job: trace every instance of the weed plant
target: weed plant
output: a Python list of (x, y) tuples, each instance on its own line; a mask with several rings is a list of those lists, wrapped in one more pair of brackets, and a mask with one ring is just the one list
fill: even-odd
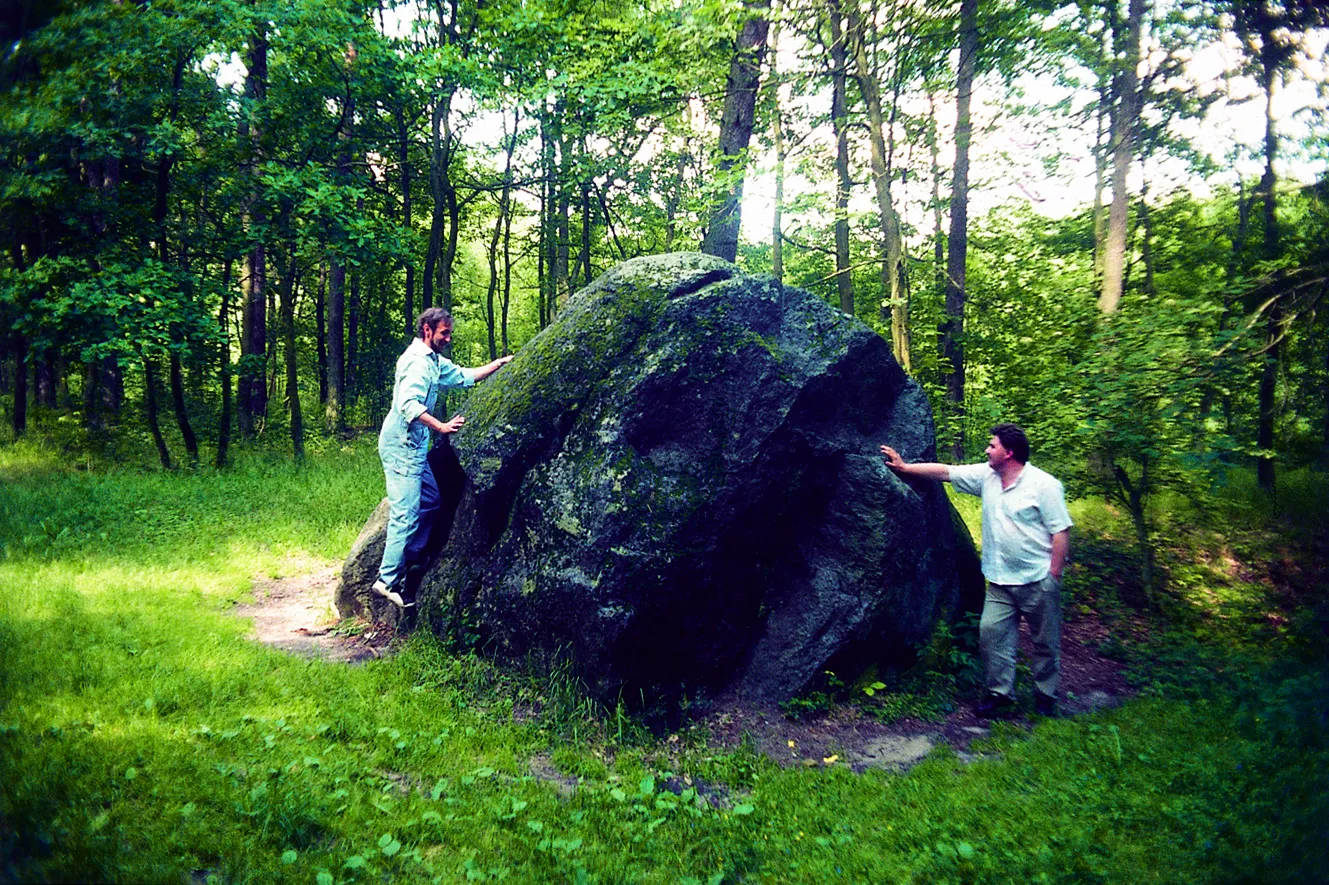
[[(829, 882), (1318, 882), (1329, 865), (1322, 824), (1329, 812), (1329, 761), (1323, 699), (1329, 694), (1323, 657), (1292, 618), (1273, 650), (1237, 640), (1243, 629), (1197, 631), (1209, 614), (1178, 622), (1188, 641), (1149, 639), (1157, 656), (1140, 698), (1111, 711), (1020, 728), (999, 726), (968, 763), (942, 748), (906, 774), (780, 767), (747, 746), (718, 753), (696, 731), (653, 737), (625, 712), (586, 705), (569, 670), (537, 683), (414, 635), (387, 659), (351, 666), (289, 656), (249, 640), (249, 625), (230, 611), (256, 578), (287, 575), (338, 561), (381, 494), (381, 478), (370, 440), (330, 447), (300, 468), (258, 451), (240, 452), (234, 469), (171, 473), (116, 468), (25, 443), (0, 451), (0, 880), (269, 883), (460, 882), (824, 883)], [(1268, 605), (1263, 585), (1233, 579), (1222, 589), (1253, 613)], [(1215, 589), (1199, 571), (1178, 602), (1198, 608)], [(1114, 528), (1091, 510), (1075, 512), (1083, 530), (1111, 538)], [(1083, 575), (1077, 604), (1096, 604), (1102, 575)], [(1139, 662), (1145, 643), (1132, 638), (1126, 649)], [(1257, 532), (1245, 556), (1266, 552)]]

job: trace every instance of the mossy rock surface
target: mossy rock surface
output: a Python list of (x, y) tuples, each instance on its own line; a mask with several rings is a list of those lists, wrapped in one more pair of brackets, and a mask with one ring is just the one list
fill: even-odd
[(935, 620), (981, 604), (982, 588), (972, 542), (953, 522), (946, 497), (937, 483), (906, 484), (884, 466), (877, 447), (888, 442), (911, 460), (935, 458), (932, 420), (926, 396), (895, 361), (885, 340), (815, 297), (706, 255), (674, 254), (626, 261), (574, 296), (554, 322), (459, 407), (468, 424), (451, 440), (467, 479), (449, 539), (420, 586), (421, 624), (500, 658), (530, 660), (569, 654), (586, 681), (602, 698), (671, 695), (728, 689), (775, 700), (795, 694), (829, 668), (845, 673), (874, 661), (903, 658), (928, 637)]

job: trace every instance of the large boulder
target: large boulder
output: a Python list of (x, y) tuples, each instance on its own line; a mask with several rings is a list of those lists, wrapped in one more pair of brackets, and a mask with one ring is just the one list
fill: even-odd
[(436, 631), (502, 658), (527, 660), (566, 654), (600, 697), (724, 689), (770, 700), (792, 696), (829, 669), (848, 678), (870, 662), (905, 660), (929, 635), (936, 620), (981, 605), (982, 583), (972, 542), (936, 482), (905, 483), (884, 465), (877, 448), (887, 442), (910, 460), (935, 459), (933, 428), (927, 396), (899, 367), (882, 337), (807, 293), (698, 254), (675, 254), (625, 261), (572, 298), (555, 322), (458, 407), (468, 423), (451, 439), (466, 480), (447, 544), (422, 581), (420, 616)]

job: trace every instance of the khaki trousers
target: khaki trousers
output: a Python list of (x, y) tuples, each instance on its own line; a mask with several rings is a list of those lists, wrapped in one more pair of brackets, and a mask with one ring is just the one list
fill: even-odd
[(1034, 655), (1032, 671), (1037, 691), (1044, 696), (1055, 698), (1059, 687), (1060, 644), (1061, 622), (1060, 582), (1049, 574), (1041, 581), (1019, 585), (1001, 585), (988, 583), (984, 606), (980, 622), (980, 649), (984, 665), (986, 686), (988, 690), (1010, 698), (1014, 696), (1019, 617), (1023, 614), (1029, 623), (1034, 645)]

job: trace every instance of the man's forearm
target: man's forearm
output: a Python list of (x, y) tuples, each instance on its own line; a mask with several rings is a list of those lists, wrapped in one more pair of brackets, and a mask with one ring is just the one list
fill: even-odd
[(1069, 529), (1052, 534), (1052, 545), (1050, 570), (1054, 578), (1060, 581), (1062, 576), (1069, 552)]
[(512, 355), (508, 355), (494, 360), (483, 366), (470, 370), (473, 372), (475, 381), (479, 382), (491, 375), (504, 365), (512, 360)]
[(918, 462), (916, 463), (906, 463), (900, 466), (894, 466), (893, 469), (899, 474), (941, 481), (950, 481), (951, 466), (946, 464), (927, 462)]

